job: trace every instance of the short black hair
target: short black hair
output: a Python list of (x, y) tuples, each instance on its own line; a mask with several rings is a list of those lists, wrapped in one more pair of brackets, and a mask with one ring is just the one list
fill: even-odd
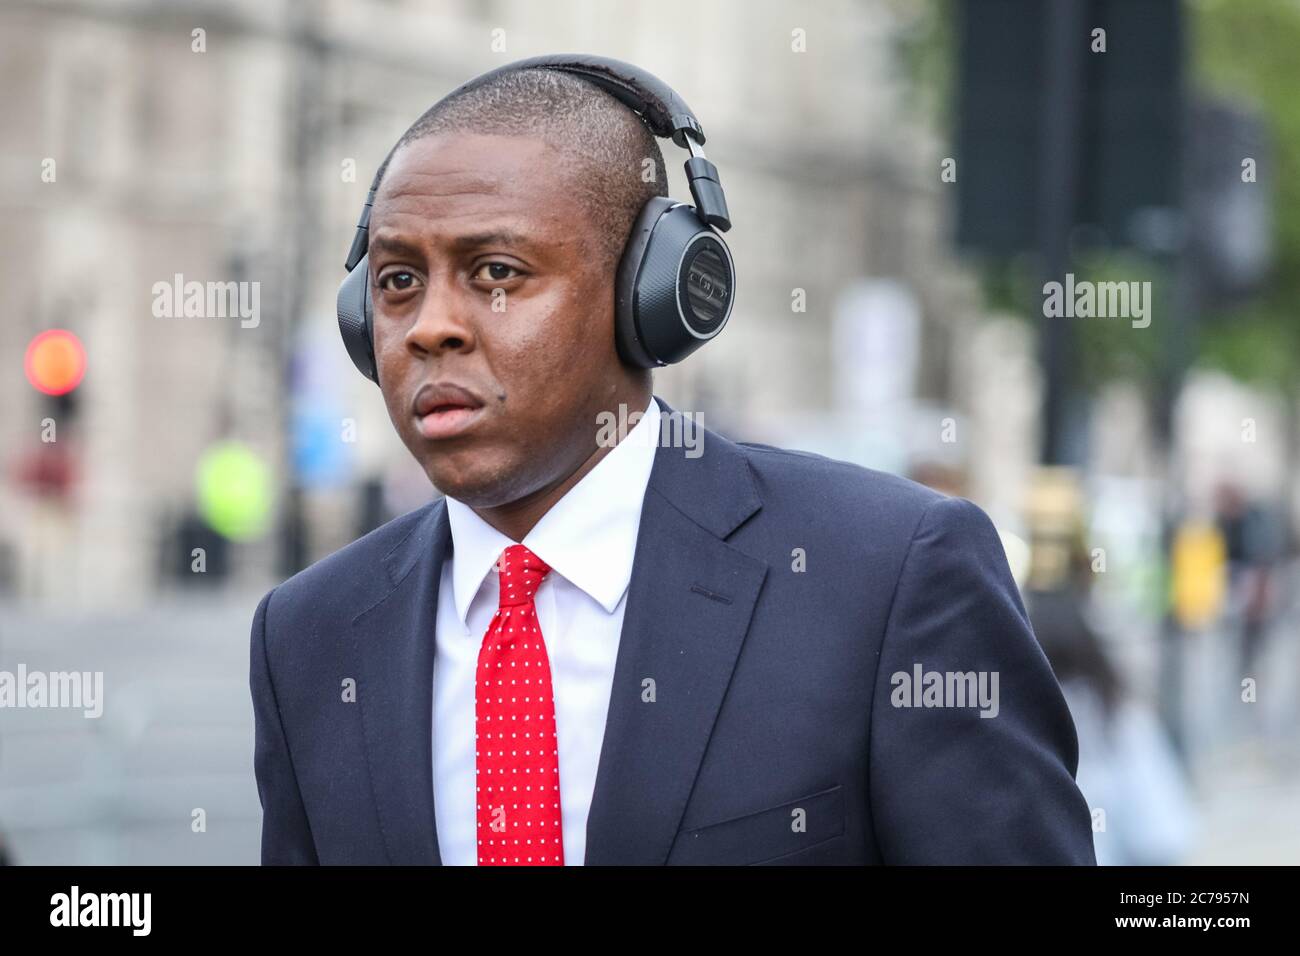
[(553, 69), (529, 68), (507, 72), (435, 104), (408, 128), (378, 172), (375, 183), (381, 181), (390, 160), (402, 146), (427, 136), (450, 131), (537, 137), (571, 159), (574, 189), (601, 238), (599, 252), (609, 269), (616, 265), (637, 213), (652, 196), (668, 196), (666, 167), (656, 136), (633, 110), (590, 82)]

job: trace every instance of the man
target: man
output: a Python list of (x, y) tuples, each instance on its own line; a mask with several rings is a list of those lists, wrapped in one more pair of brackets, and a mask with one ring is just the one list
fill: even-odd
[[(666, 187), (665, 165), (655, 139), (631, 110), (588, 82), (549, 70), (521, 70), (440, 103), (406, 133), (383, 170), (371, 213), (368, 249), (377, 376), (394, 428), (445, 498), (393, 521), (283, 583), (263, 599), (253, 620), (251, 670), (264, 863), (525, 865), (594, 864), (1094, 863), (1088, 809), (1074, 782), (1077, 740), (1057, 683), (1031, 631), (993, 526), (976, 506), (894, 477), (814, 455), (731, 441), (704, 429), (686, 449), (661, 440), (676, 412), (652, 395), (651, 372), (620, 362), (613, 329), (615, 268), (637, 210)], [(603, 441), (609, 422), (645, 413), (618, 442)]]

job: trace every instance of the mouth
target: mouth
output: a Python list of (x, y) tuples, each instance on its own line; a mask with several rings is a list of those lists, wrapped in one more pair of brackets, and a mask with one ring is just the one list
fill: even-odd
[(451, 383), (431, 383), (421, 387), (416, 394), (411, 410), (417, 422), (417, 429), (425, 439), (438, 440), (452, 437), (465, 433), (482, 415), (486, 404), (477, 395), (468, 389)]

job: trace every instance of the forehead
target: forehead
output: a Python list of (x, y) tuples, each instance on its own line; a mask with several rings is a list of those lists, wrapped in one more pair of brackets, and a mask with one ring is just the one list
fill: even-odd
[(540, 228), (573, 229), (577, 207), (570, 181), (572, 161), (542, 139), (529, 136), (490, 135), (467, 132), (445, 132), (426, 136), (404, 145), (394, 154), (376, 196), (372, 216), (374, 224), (405, 230), (424, 224), (428, 228), (460, 228), (487, 217), (508, 218)]

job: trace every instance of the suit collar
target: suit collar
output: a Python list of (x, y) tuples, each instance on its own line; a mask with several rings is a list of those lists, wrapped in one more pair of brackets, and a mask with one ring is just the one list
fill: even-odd
[[(668, 856), (768, 570), (767, 563), (728, 544), (726, 539), (762, 506), (745, 454), (724, 437), (692, 422), (656, 397), (663, 415), (675, 416), (686, 442), (659, 442), (642, 506), (634, 562), (587, 831), (586, 864), (663, 864)], [(412, 523), (411, 530), (382, 558), (386, 578), (352, 622), (352, 664), (358, 675), (358, 702), (366, 744), (366, 767), (388, 857), (395, 864), (439, 863), (433, 802), (432, 759), (432, 679), (435, 644), (435, 613), (442, 565), (452, 546), (446, 503), (440, 498)]]
[(357, 677), (357, 701), (365, 743), (365, 768), (340, 768), (342, 774), (366, 772), (389, 862), (393, 864), (440, 864), (433, 807), (432, 772), (432, 677), (435, 647), (435, 618), (442, 561), (451, 544), (445, 502), (441, 499), (425, 507), (407, 534), (381, 560), (385, 573), (369, 605), (352, 619), (351, 665)]
[(769, 565), (727, 543), (726, 539), (762, 505), (744, 452), (724, 437), (695, 424), (660, 400), (663, 416), (677, 416), (679, 426), (701, 429), (683, 443), (660, 442), (643, 507), (634, 563), (587, 830), (586, 864), (660, 865), (667, 861), (724, 696), (742, 648)]
[[(659, 409), (653, 397), (643, 417), (525, 536), (521, 542), (559, 574), (612, 613), (622, 599), (630, 581), (641, 507), (657, 449), (652, 436), (659, 433)], [(456, 610), (463, 626), (467, 622), (470, 606), (503, 549), (514, 543), (461, 502), (447, 498), (447, 507), (456, 556), (452, 577)], [(494, 591), (494, 580), (487, 586)]]
[[(648, 484), (693, 522), (723, 540), (762, 506), (749, 464), (736, 444), (703, 426), (695, 416), (672, 408), (662, 397), (653, 396), (659, 408), (661, 440), (656, 450)], [(415, 562), (429, 556), (430, 547), (437, 551), (438, 571), (451, 539), (445, 500), (440, 499), (425, 507), (423, 516), (413, 524), (412, 530), (382, 559), (393, 587), (408, 573)]]
[(703, 426), (698, 416), (676, 410), (656, 396), (661, 409), (661, 438), (649, 484), (686, 517), (718, 538), (725, 539), (762, 506), (750, 468), (742, 451), (732, 442)]

